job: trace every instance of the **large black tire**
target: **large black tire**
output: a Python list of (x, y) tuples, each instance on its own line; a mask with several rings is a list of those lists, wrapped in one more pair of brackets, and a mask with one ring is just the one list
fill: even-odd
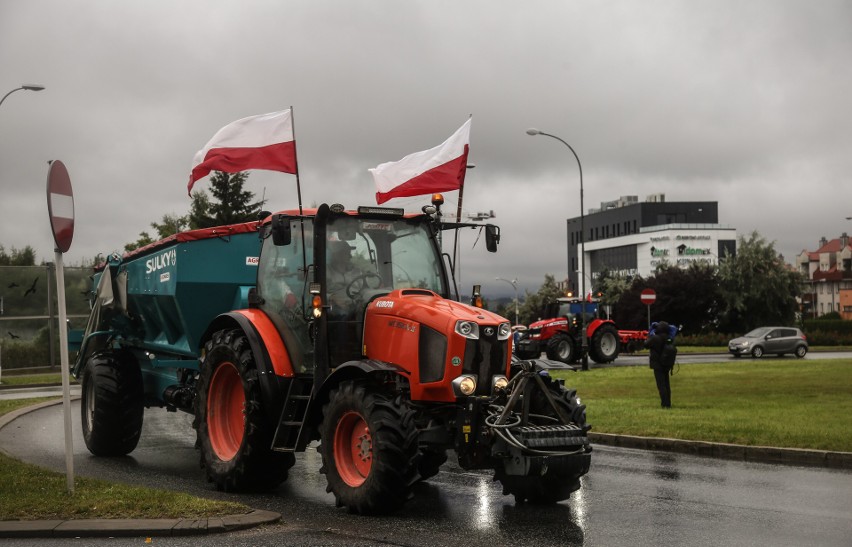
[(576, 354), (574, 342), (570, 337), (565, 334), (559, 333), (548, 339), (546, 352), (548, 359), (559, 361), (569, 364), (576, 360)]
[[(551, 468), (541, 475), (525, 476), (507, 475), (502, 467), (496, 468), (494, 479), (501, 482), (504, 495), (514, 495), (516, 503), (551, 504), (565, 500), (575, 491), (580, 488), (580, 477), (588, 471), (588, 458), (583, 468), (570, 470), (557, 468)], [(569, 418), (573, 424), (583, 427), (586, 423), (585, 405), (580, 404), (573, 389), (567, 389), (558, 381), (545, 377), (550, 392), (557, 405), (561, 407), (563, 414)], [(539, 390), (535, 390), (530, 401), (530, 414), (555, 417), (556, 413), (550, 405), (545, 395)], [(554, 421), (541, 421), (538, 425), (552, 425)], [(531, 418), (534, 425), (536, 419)]]
[(201, 455), (201, 465), (210, 481), (223, 491), (260, 491), (274, 488), (287, 479), (289, 470), (295, 463), (295, 454), (273, 451), (271, 445), (275, 425), (269, 422), (264, 411), (255, 360), (246, 336), (241, 330), (218, 330), (206, 344), (195, 405), (195, 423)]
[(86, 364), (82, 377), (82, 390), (81, 411), (83, 435), (88, 451), (97, 456), (123, 456), (133, 451), (138, 443), (142, 428), (144, 409), (144, 394), (142, 377), (139, 365), (131, 353), (106, 351), (92, 355)]
[(366, 381), (344, 381), (330, 393), (328, 403), (324, 406), (320, 450), (323, 462), (321, 470), (327, 477), (327, 491), (334, 494), (338, 506), (346, 506), (350, 512), (361, 514), (385, 514), (398, 510), (409, 497), (411, 486), (419, 478), (417, 465), (418, 451), (414, 414), (403, 402), (400, 395), (393, 399), (374, 389)]
[(618, 357), (620, 350), (620, 340), (617, 328), (611, 324), (603, 324), (597, 328), (590, 341), (589, 355), (595, 362), (600, 364), (612, 362)]

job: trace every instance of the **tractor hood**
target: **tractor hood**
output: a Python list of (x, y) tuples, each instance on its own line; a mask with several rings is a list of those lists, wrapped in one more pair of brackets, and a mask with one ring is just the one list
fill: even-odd
[(531, 323), (528, 327), (530, 331), (535, 330), (541, 330), (546, 328), (555, 327), (562, 327), (568, 325), (568, 320), (564, 317), (557, 318), (553, 318), (541, 320)]
[(374, 313), (408, 319), (428, 326), (440, 332), (446, 332), (453, 329), (457, 321), (468, 321), (482, 325), (497, 325), (509, 322), (508, 319), (486, 310), (469, 305), (446, 299), (431, 291), (424, 289), (399, 289), (372, 301), (367, 308), (367, 314)]

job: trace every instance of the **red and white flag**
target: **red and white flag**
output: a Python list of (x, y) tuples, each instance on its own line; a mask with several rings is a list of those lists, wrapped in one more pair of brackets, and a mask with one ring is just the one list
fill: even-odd
[(372, 173), (377, 190), (376, 197), (377, 204), (381, 204), (393, 198), (413, 196), (460, 189), (464, 183), (469, 149), (471, 119), (468, 119), (450, 138), (440, 145), (432, 149), (411, 154), (395, 162), (387, 162), (368, 170)]
[(247, 117), (236, 121), (220, 129), (206, 145), (195, 155), (187, 189), (190, 193), (196, 181), (206, 176), (213, 170), (231, 173), (252, 169), (270, 170), (293, 174), (297, 173), (297, 167), (291, 108), (283, 111)]

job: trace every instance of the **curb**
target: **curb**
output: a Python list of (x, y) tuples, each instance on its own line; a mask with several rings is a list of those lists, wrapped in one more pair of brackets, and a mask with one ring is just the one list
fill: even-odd
[(280, 513), (258, 510), (253, 510), (246, 514), (196, 519), (94, 519), (15, 521), (0, 521), (0, 538), (24, 538), (47, 537), (63, 538), (74, 537), (121, 537), (144, 536), (183, 536), (230, 532), (279, 521), (281, 517)]
[(852, 452), (844, 452), (760, 446), (752, 446), (677, 439), (644, 437), (590, 432), (588, 436), (591, 442), (611, 446), (649, 450), (666, 451), (706, 457), (762, 463), (817, 467), (852, 470)]

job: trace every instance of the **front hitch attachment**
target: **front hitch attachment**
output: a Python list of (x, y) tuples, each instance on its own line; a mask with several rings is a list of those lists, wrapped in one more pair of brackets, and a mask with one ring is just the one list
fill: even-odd
[(498, 453), (508, 447), (510, 452), (519, 452), (525, 456), (559, 456), (584, 452), (588, 444), (587, 432), (591, 427), (572, 419), (573, 416), (584, 416), (583, 409), (578, 400), (559, 383), (551, 379), (547, 371), (550, 362), (541, 363), (534, 359), (516, 363), (522, 369), (511, 378), (507, 389), (509, 394), (505, 405), (490, 404), (485, 421), (487, 427), (508, 446), (494, 446)]

